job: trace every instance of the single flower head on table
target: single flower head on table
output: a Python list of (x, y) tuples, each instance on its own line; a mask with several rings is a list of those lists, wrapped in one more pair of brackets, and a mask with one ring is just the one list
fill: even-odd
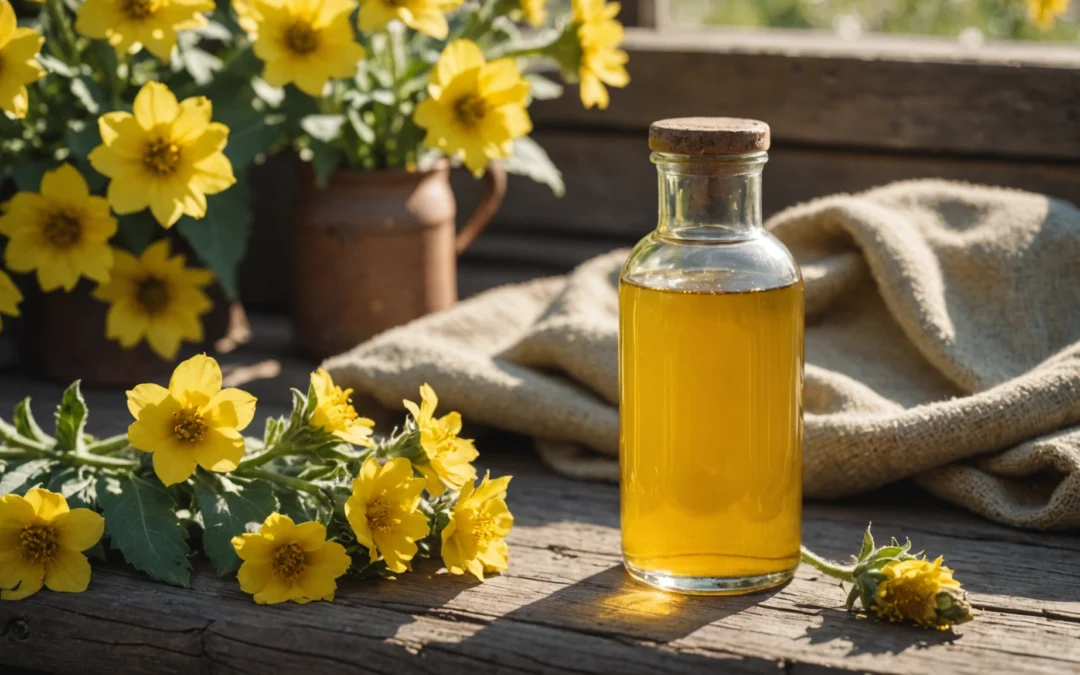
[(222, 388), (222, 373), (216, 361), (204, 355), (198, 355), (177, 365), (167, 388), (154, 384), (142, 384), (127, 392), (129, 412), (136, 418), (127, 431), (131, 445), (141, 451), (152, 453), (154, 472), (165, 486), (181, 483), (193, 475), (197, 465), (211, 472), (229, 472), (236, 469), (245, 452), (245, 443), (240, 433), (252, 422), (257, 399), (246, 392), (233, 388)]
[(943, 630), (973, 620), (972, 608), (959, 582), (953, 578), (953, 571), (942, 564), (942, 556), (930, 561), (920, 554), (910, 554), (911, 542), (899, 543), (895, 538), (886, 546), (876, 547), (869, 526), (864, 535), (862, 547), (853, 565), (846, 565), (821, 558), (803, 546), (802, 560), (833, 577), (853, 584), (845, 605), (850, 611), (857, 599), (865, 611), (872, 611), (882, 618), (894, 622), (910, 622), (922, 627)]
[(320, 368), (310, 375), (310, 390), (316, 395), (316, 404), (310, 420), (311, 426), (322, 429), (343, 441), (365, 447), (373, 447), (374, 443), (371, 438), (374, 426), (374, 421), (359, 415), (351, 402), (352, 389), (343, 389), (335, 384), (329, 373)]
[(257, 604), (274, 604), (290, 601), (302, 604), (319, 600), (332, 601), (337, 587), (336, 580), (345, 574), (352, 563), (342, 544), (327, 540), (327, 529), (320, 522), (306, 522), (298, 525), (290, 518), (279, 513), (272, 513), (262, 524), (257, 533), (243, 534), (232, 538), (232, 544), (237, 554), (243, 562), (237, 575), (242, 591), (253, 595)]
[(53, 591), (66, 592), (81, 592), (87, 589), (91, 575), (90, 565), (83, 552), (98, 543), (104, 531), (104, 520), (100, 515), (86, 508), (70, 509), (64, 495), (35, 487), (28, 491), (25, 497), (9, 494), (0, 498), (0, 600), (18, 600), (34, 594), (44, 586)]
[(462, 427), (461, 414), (452, 411), (440, 418), (435, 417), (435, 410), (438, 404), (438, 398), (434, 390), (426, 383), (420, 387), (421, 405), (408, 400), (402, 402), (412, 416), (412, 421), (419, 433), (419, 441), (422, 451), (417, 461), (417, 470), (424, 475), (428, 492), (434, 496), (440, 496), (448, 489), (459, 491), (467, 484), (475, 480), (476, 471), (472, 464), (479, 454), (471, 440), (458, 437)]
[(383, 561), (392, 573), (406, 572), (418, 550), (417, 542), (427, 536), (431, 529), (428, 519), (419, 509), (424, 483), (424, 479), (414, 477), (412, 464), (406, 458), (394, 458), (381, 465), (375, 458), (368, 458), (363, 464), (359, 474), (353, 483), (352, 494), (344, 506), (345, 515), (357, 541), (369, 550), (370, 562)]
[(451, 574), (462, 574), (469, 572), (482, 581), (485, 574), (508, 570), (508, 548), (504, 539), (510, 532), (514, 521), (505, 501), (508, 487), (511, 477), (507, 476), (492, 480), (488, 472), (477, 488), (471, 481), (463, 487), (445, 528), (442, 532), (442, 557)]

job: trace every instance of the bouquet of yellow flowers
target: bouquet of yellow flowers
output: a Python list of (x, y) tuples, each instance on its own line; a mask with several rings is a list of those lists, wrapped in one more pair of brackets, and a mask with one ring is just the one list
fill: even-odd
[[(42, 292), (71, 291), (84, 278), (93, 285), (92, 296), (109, 305), (104, 331), (125, 349), (145, 341), (163, 359), (174, 360), (183, 341), (203, 341), (202, 317), (212, 308), (206, 289), (216, 282), (230, 298), (237, 294), (237, 266), (244, 255), (251, 226), (247, 168), (260, 157), (293, 145), (311, 163), (319, 184), (338, 166), (371, 170), (424, 167), (441, 158), (460, 160), (477, 175), (493, 160), (505, 160), (507, 170), (527, 175), (562, 193), (561, 176), (542, 149), (528, 138), (532, 125), (526, 109), (533, 99), (561, 95), (562, 86), (534, 71), (546, 62), (559, 68), (567, 81), (579, 82), (585, 106), (607, 107), (607, 88), (628, 83), (617, 4), (598, 0), (573, 0), (572, 13), (548, 24), (543, 0), (486, 0), (479, 6), (456, 0), (289, 0), (235, 0), (231, 6), (197, 0), (0, 0), (0, 197), (0, 234), (5, 236), (4, 267), (14, 273), (34, 273)], [(0, 269), (0, 314), (18, 315), (22, 295), (7, 273)]]
[(215, 359), (200, 355), (178, 364), (167, 387), (144, 383), (127, 392), (128, 407), (134, 418), (126, 434), (101, 440), (86, 433), (88, 411), (76, 382), (64, 393), (52, 436), (40, 428), (26, 399), (16, 408), (12, 423), (0, 423), (0, 599), (21, 599), (46, 587), (55, 592), (85, 591), (92, 575), (87, 556), (105, 558), (103, 539), (129, 563), (155, 579), (186, 587), (191, 571), (189, 538), (197, 541), (219, 575), (236, 574), (241, 588), (261, 604), (333, 600), (338, 579), (349, 571), (362, 576), (396, 576), (410, 571), (414, 560), (440, 556), (450, 574), (484, 575), (508, 569), (508, 551), (504, 539), (514, 523), (505, 501), (509, 477), (478, 479), (473, 462), (479, 455), (472, 441), (459, 437), (462, 419), (456, 411), (437, 418), (435, 392), (424, 384), (420, 403), (404, 402), (410, 417), (381, 443), (373, 439), (373, 421), (359, 416), (350, 399), (351, 390), (341, 390), (324, 370), (312, 372), (308, 392), (293, 390), (294, 406), (288, 418), (268, 418), (261, 439), (241, 435), (254, 419), (256, 399), (242, 390), (222, 387), (222, 374)]

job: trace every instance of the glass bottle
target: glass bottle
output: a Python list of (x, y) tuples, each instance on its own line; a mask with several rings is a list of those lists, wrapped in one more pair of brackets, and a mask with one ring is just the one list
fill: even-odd
[(761, 226), (761, 178), (769, 144), (769, 126), (759, 121), (724, 118), (686, 118), (654, 122), (648, 138), (659, 176), (659, 223), (633, 250), (621, 273), (619, 293), (621, 520), (624, 565), (633, 578), (653, 586), (678, 592), (736, 594), (769, 588), (791, 579), (800, 557), (802, 480), (802, 392), (804, 345), (803, 278), (788, 249)]

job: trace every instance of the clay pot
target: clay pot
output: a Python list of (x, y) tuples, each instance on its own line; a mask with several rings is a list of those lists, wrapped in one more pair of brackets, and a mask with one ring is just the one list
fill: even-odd
[(92, 283), (83, 280), (70, 292), (56, 291), (48, 293), (33, 292), (24, 304), (20, 351), (33, 374), (66, 385), (77, 379), (86, 387), (131, 387), (144, 382), (167, 380), (177, 362), (194, 353), (205, 352), (212, 353), (212, 345), (246, 329), (246, 320), (239, 303), (230, 304), (219, 286), (207, 289), (215, 308), (202, 317), (206, 341), (200, 345), (184, 343), (176, 361), (166, 361), (153, 352), (144, 341), (129, 351), (105, 337), (105, 322), (108, 305), (91, 297)]
[(348, 350), (380, 332), (450, 306), (457, 301), (456, 257), (470, 244), (495, 214), (506, 193), (506, 172), (500, 165), (491, 166), (486, 175), (486, 191), (478, 207), (461, 231), (455, 232), (456, 203), (449, 182), (449, 164), (443, 163), (430, 170), (365, 172), (342, 170), (335, 172), (324, 189), (317, 189), (310, 171), (298, 198), (293, 220), (293, 311), (296, 347), (307, 355), (322, 358)]

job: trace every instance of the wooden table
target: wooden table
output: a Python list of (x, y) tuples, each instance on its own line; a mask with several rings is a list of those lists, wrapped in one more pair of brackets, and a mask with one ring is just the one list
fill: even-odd
[[(775, 591), (738, 598), (676, 597), (631, 583), (620, 567), (617, 487), (562, 479), (542, 466), (522, 439), (486, 433), (478, 438), (483, 467), (514, 476), (508, 501), (517, 521), (510, 538), (510, 570), (483, 583), (439, 573), (437, 564), (425, 563), (398, 581), (342, 580), (335, 602), (257, 607), (232, 578), (215, 578), (208, 565), (199, 563), (190, 590), (155, 583), (123, 565), (95, 565), (90, 590), (78, 595), (41, 592), (24, 601), (0, 603), (0, 672), (113, 673), (434, 673), (512, 672), (517, 673), (812, 673), (828, 671), (907, 673), (1080, 673), (1080, 535), (1038, 534), (993, 525), (904, 486), (841, 502), (806, 504), (804, 542), (821, 553), (841, 558), (856, 551), (866, 522), (872, 519), (877, 536), (911, 537), (917, 547), (944, 556), (971, 594), (978, 619), (947, 633), (889, 624), (841, 609), (845, 593), (835, 582), (804, 565), (792, 583)], [(288, 335), (260, 330), (261, 342), (225, 359), (260, 399), (258, 420), (285, 410), (288, 386), (302, 385), (311, 364), (281, 356)], [(47, 420), (61, 388), (19, 377), (0, 377), (0, 409), (6, 417), (16, 398), (33, 393), (39, 420)], [(122, 429), (128, 420), (122, 392), (91, 391), (91, 431), (104, 435)]]

